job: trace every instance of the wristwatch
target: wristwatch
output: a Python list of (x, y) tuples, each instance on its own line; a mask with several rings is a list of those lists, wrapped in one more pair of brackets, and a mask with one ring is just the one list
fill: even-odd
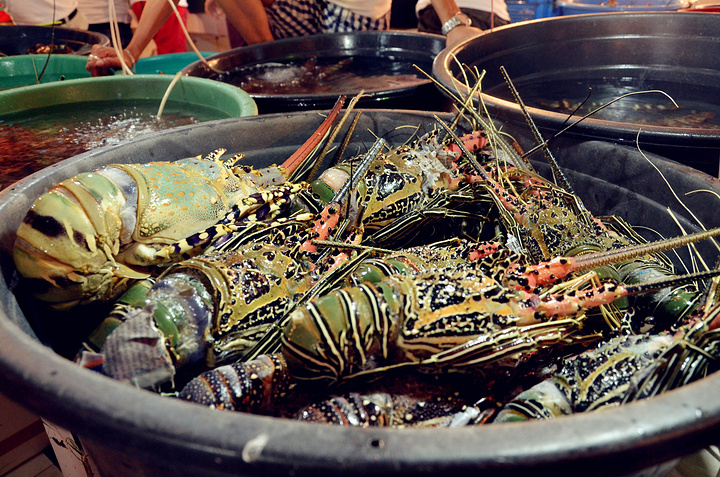
[(446, 35), (453, 29), (458, 26), (462, 25), (469, 26), (472, 24), (472, 20), (463, 12), (458, 12), (444, 23), (441, 29), (442, 34)]

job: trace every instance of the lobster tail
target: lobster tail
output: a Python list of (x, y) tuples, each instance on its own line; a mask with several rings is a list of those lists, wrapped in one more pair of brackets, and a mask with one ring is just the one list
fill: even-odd
[(285, 360), (279, 353), (274, 355), (262, 355), (255, 359), (247, 362), (237, 362), (229, 365), (225, 365), (203, 373), (189, 382), (179, 394), (179, 398), (218, 409), (257, 413), (265, 411), (270, 408), (271, 404), (279, 401), (291, 388), (290, 381)]
[(461, 408), (441, 399), (426, 400), (403, 394), (392, 394), (381, 392), (369, 394), (361, 394), (352, 392), (307, 406), (296, 413), (295, 419), (310, 422), (356, 427), (458, 427), (477, 423), (478, 419), (482, 414), (478, 408), (465, 406)]
[(133, 278), (141, 278), (147, 276), (114, 264), (113, 255), (117, 254), (121, 245), (120, 240), (124, 226), (122, 217), (126, 202), (126, 194), (113, 182), (100, 174), (86, 173), (64, 181), (54, 187), (35, 202), (18, 229), (14, 250), (14, 259), (19, 273), (31, 282), (35, 297), (55, 305), (60, 308), (72, 306), (76, 303), (110, 298), (122, 292), (123, 275)]
[(129, 382), (141, 388), (153, 388), (160, 384), (171, 380), (175, 374), (174, 361), (167, 348), (165, 338), (161, 331), (157, 328), (154, 317), (154, 305), (145, 308), (134, 310), (125, 322), (108, 336), (102, 351), (104, 362), (102, 369), (103, 373), (117, 380)]

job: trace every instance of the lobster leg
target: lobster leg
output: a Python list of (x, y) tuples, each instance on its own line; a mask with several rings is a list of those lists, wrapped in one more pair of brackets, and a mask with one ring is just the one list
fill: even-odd
[(242, 233), (248, 229), (253, 230), (257, 222), (271, 220), (277, 216), (290, 204), (293, 199), (303, 188), (303, 184), (295, 184), (289, 183), (271, 190), (252, 194), (238, 206), (234, 206), (222, 221), (202, 231), (192, 235), (176, 243), (165, 246), (154, 252), (152, 261), (168, 262), (196, 255), (211, 244), (215, 240), (227, 234)]
[[(313, 229), (315, 239), (326, 240), (332, 232), (338, 225), (340, 221), (340, 212), (343, 204), (346, 200), (350, 191), (351, 187), (355, 186), (365, 174), (374, 160), (383, 148), (387, 146), (387, 142), (380, 137), (374, 144), (365, 156), (360, 165), (353, 174), (337, 192), (331, 201), (322, 212)], [(309, 240), (302, 247), (303, 250), (314, 252), (318, 250)]]

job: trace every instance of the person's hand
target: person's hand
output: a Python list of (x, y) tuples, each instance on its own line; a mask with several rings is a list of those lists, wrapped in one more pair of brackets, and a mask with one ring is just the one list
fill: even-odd
[(483, 33), (483, 30), (475, 27), (463, 25), (459, 25), (448, 32), (446, 39), (446, 47), (450, 47), (460, 43), (468, 39), (476, 36)]
[(221, 19), (224, 14), (224, 12), (220, 6), (217, 2), (217, 0), (205, 0), (205, 13), (216, 19)]
[[(91, 52), (86, 63), (86, 70), (90, 72), (93, 77), (100, 76), (113, 75), (113, 70), (122, 69), (121, 63), (113, 47), (98, 45), (97, 44), (92, 46)], [(127, 66), (132, 69), (136, 61), (127, 50), (123, 50), (123, 58)]]

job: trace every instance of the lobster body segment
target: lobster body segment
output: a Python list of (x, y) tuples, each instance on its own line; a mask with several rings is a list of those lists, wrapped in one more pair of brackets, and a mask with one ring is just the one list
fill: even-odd
[[(523, 341), (531, 348), (533, 327), (540, 325), (539, 335), (555, 341), (579, 329), (579, 321), (557, 319), (557, 312), (551, 305), (543, 309), (543, 303), (537, 295), (505, 287), (494, 279), (469, 267), (455, 272), (431, 271), (410, 276), (392, 275), (374, 284), (368, 283), (335, 291), (318, 298), (292, 313), (282, 335), (283, 351), (292, 374), (299, 379), (323, 379), (337, 381), (391, 367), (414, 365), (432, 367), (441, 365), (445, 369), (460, 368), (488, 358), (502, 347), (496, 347), (497, 340), (505, 339)], [(579, 301), (576, 307), (565, 314), (572, 318), (583, 309)], [(476, 343), (464, 353), (459, 350), (474, 339)], [(542, 331), (543, 323), (548, 323), (548, 330)]]
[[(125, 235), (123, 231), (123, 217), (133, 216), (133, 212), (125, 214), (127, 207), (135, 208), (134, 204), (127, 205), (127, 195), (122, 193), (122, 187), (100, 174), (89, 172), (61, 182), (37, 199), (18, 228), (13, 256), (19, 273), (24, 277), (37, 283), (35, 296), (41, 300), (53, 303), (62, 302), (73, 296), (85, 296), (88, 292), (103, 296), (114, 295), (114, 287), (123, 275), (138, 278), (146, 276), (115, 264), (112, 257), (120, 251), (120, 238)], [(118, 279), (112, 280), (114, 274)]]
[[(232, 171), (221, 164), (204, 159), (191, 158), (169, 163), (159, 163), (118, 165), (112, 166), (129, 174), (137, 186), (138, 193), (137, 206), (137, 222), (132, 235), (132, 241), (138, 248), (148, 243), (157, 244), (169, 244), (174, 243), (187, 236), (190, 228), (197, 231), (202, 230), (216, 223), (227, 214), (231, 206), (256, 191), (252, 183), (240, 180)], [(155, 261), (152, 253), (126, 253), (125, 257), (137, 256), (137, 265), (149, 265)]]

